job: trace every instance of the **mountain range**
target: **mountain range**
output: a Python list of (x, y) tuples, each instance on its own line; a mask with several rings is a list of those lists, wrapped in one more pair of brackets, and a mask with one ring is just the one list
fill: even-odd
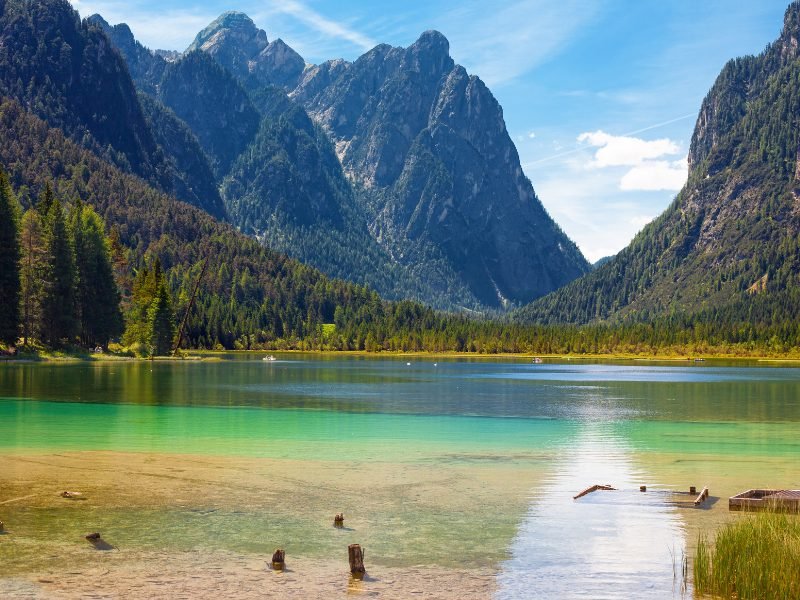
[[(424, 32), (408, 49), (379, 45), (351, 64), (341, 59), (310, 66), (281, 39), (272, 41), (243, 13), (227, 12), (203, 29), (184, 53), (168, 59), (141, 46), (125, 24), (111, 26), (97, 14), (86, 21), (106, 34), (127, 62), (133, 81), (154, 113), (156, 102), (169, 109), (193, 132), (216, 178), (228, 220), (245, 232), (334, 276), (370, 285), (387, 298), (415, 298), (440, 308), (499, 309), (522, 304), (554, 290), (591, 269), (582, 254), (546, 213), (519, 164), (519, 158), (503, 122), (502, 109), (482, 81), (453, 62), (446, 37), (435, 31)], [(192, 176), (208, 182), (201, 155), (194, 151), (176, 157), (176, 143), (159, 133), (157, 141), (175, 165), (191, 165)], [(215, 194), (207, 194), (206, 209), (219, 217)]]
[[(796, 115), (800, 113), (800, 2), (789, 5), (780, 37), (761, 54), (728, 62), (702, 104), (691, 145), (689, 181), (669, 208), (616, 255), (591, 266), (547, 214), (521, 168), (498, 103), (481, 80), (453, 62), (445, 36), (430, 30), (405, 49), (380, 44), (352, 63), (338, 59), (311, 66), (280, 39), (272, 41), (244, 13), (225, 13), (200, 32), (185, 52), (151, 51), (138, 42), (126, 24), (110, 25), (97, 14), (82, 21), (66, 0), (7, 0), (0, 5), (0, 81), (6, 145), (1, 161), (25, 207), (34, 203), (49, 176), (66, 196), (92, 202), (133, 252), (132, 261), (156, 252), (178, 288), (198, 269), (194, 236), (226, 240), (224, 252), (236, 274), (220, 275), (219, 293), (233, 301), (260, 307), (243, 322), (223, 326), (220, 305), (203, 307), (215, 328), (194, 335), (204, 346), (221, 339), (230, 348), (236, 336), (274, 310), (276, 298), (303, 298), (274, 332), (301, 331), (351, 301), (374, 307), (377, 296), (328, 277), (364, 284), (389, 299), (415, 298), (440, 309), (512, 310), (511, 319), (527, 323), (615, 324), (696, 315), (712, 320), (779, 322), (798, 311), (797, 279), (800, 268), (800, 167)], [(154, 201), (153, 217), (168, 221), (157, 225), (142, 214), (148, 208), (124, 196), (112, 201), (116, 189)], [(281, 252), (321, 270), (325, 276), (288, 259)], [(39, 131), (34, 142), (24, 131)]]

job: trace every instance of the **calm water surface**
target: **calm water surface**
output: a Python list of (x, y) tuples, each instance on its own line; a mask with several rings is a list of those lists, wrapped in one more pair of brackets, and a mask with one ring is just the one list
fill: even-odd
[[(440, 494), (441, 500), (395, 489), (375, 492), (374, 518), (361, 532), (369, 541), (371, 560), (391, 565), (417, 564), (421, 559), (445, 566), (498, 565), (498, 598), (556, 597), (560, 598), (681, 597), (682, 591), (672, 572), (697, 535), (727, 519), (727, 497), (751, 486), (800, 487), (800, 368), (758, 365), (618, 363), (600, 364), (575, 361), (536, 365), (521, 361), (290, 357), (268, 364), (251, 354), (220, 361), (0, 365), (0, 461), (6, 481), (25, 477), (13, 458), (84, 451), (130, 452), (239, 459), (287, 459), (311, 464), (353, 465), (421, 478), (443, 472), (454, 480), (469, 476), (497, 487), (494, 500), (470, 507)], [(264, 551), (263, 537), (310, 540), (295, 552), (320, 556), (341, 544), (338, 539), (314, 539), (315, 524), (289, 510), (279, 522), (267, 521), (251, 506), (233, 498), (217, 507), (204, 534), (193, 527), (197, 508), (170, 506), (146, 517), (171, 532), (175, 547), (190, 548), (216, 543), (256, 552)], [(22, 502), (9, 502), (0, 487), (0, 518), (30, 526), (33, 538), (51, 533), (43, 521), (64, 522), (59, 509), (33, 510)], [(690, 485), (711, 487), (712, 500), (704, 510), (679, 504), (669, 490), (686, 491)], [(609, 483), (620, 489), (571, 500), (574, 493), (594, 483)], [(298, 490), (297, 507), (327, 501), (323, 495)], [(153, 543), (131, 532), (129, 545)], [(642, 483), (652, 491), (639, 493)], [(404, 490), (415, 487), (404, 479)]]

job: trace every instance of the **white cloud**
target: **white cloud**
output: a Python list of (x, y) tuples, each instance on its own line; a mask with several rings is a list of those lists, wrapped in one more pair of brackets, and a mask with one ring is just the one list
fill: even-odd
[(615, 136), (599, 130), (594, 132), (586, 132), (579, 135), (577, 139), (578, 143), (587, 143), (591, 146), (598, 148), (591, 166), (599, 168), (614, 166), (635, 166), (640, 165), (645, 161), (679, 153), (681, 147), (673, 141), (666, 138), (649, 141), (634, 137), (626, 136)]
[(596, 148), (592, 159), (585, 166), (591, 169), (602, 169), (626, 167), (625, 173), (621, 175), (618, 186), (621, 191), (679, 191), (688, 178), (688, 168), (686, 159), (676, 160), (667, 160), (682, 152), (681, 145), (668, 138), (646, 140), (631, 136), (615, 136), (599, 130), (594, 132), (584, 132), (577, 137), (578, 143), (587, 145), (591, 148)]
[(664, 161), (647, 161), (634, 167), (623, 176), (620, 182), (620, 189), (624, 191), (679, 191), (686, 182), (688, 175), (688, 165), (686, 160), (672, 162)]
[(530, 139), (534, 139), (536, 138), (536, 134), (534, 131), (530, 131), (529, 133), (528, 131), (527, 137)]

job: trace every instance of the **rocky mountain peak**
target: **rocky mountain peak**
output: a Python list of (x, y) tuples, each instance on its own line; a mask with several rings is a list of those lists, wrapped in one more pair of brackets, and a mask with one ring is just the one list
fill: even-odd
[(258, 28), (245, 13), (231, 11), (222, 14), (199, 33), (186, 51), (200, 50), (207, 53), (226, 69), (245, 83), (260, 85), (268, 84), (281, 86), (288, 90), (296, 85), (305, 67), (304, 59), (282, 40), (278, 39), (269, 44), (265, 31)]
[(407, 49), (407, 59), (411, 61), (405, 67), (418, 71), (422, 74), (429, 77), (440, 75), (452, 69), (455, 64), (449, 54), (449, 42), (445, 36), (436, 30), (427, 30)]
[(187, 49), (186, 53), (196, 50), (201, 50), (207, 53), (222, 66), (235, 75), (245, 78), (249, 73), (249, 64), (251, 59), (256, 56), (268, 46), (267, 33), (256, 27), (255, 23), (245, 14), (240, 12), (230, 11), (223, 14), (198, 33), (191, 45)]
[(235, 11), (228, 11), (221, 15), (197, 34), (193, 42), (187, 49), (187, 53), (197, 49), (203, 49), (208, 50), (204, 46), (218, 45), (222, 41), (233, 41), (256, 47), (249, 54), (255, 54), (264, 48), (268, 42), (266, 33), (258, 28), (249, 16), (244, 13)]

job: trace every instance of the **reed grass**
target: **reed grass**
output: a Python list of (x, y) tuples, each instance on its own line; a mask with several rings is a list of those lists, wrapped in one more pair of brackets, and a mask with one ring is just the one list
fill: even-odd
[(700, 597), (733, 598), (740, 600), (796, 600), (800, 598), (800, 515), (764, 512), (746, 515), (718, 530), (713, 545), (706, 536), (700, 534), (693, 564), (695, 594)]

